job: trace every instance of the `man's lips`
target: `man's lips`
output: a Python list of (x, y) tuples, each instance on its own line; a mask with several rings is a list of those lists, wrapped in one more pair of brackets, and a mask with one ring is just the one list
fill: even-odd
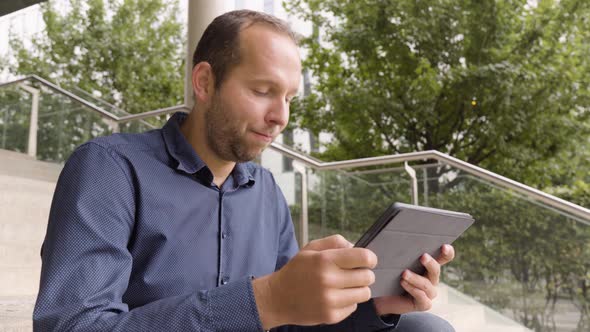
[(270, 134), (266, 134), (254, 131), (253, 132), (257, 137), (258, 138), (266, 142), (272, 142), (274, 135)]

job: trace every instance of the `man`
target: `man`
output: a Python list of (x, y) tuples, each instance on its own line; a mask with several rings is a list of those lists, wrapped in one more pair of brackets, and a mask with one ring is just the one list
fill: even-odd
[(66, 163), (57, 185), (42, 253), (41, 286), (34, 313), (34, 329), (40, 331), (254, 331), (274, 329), (278, 331), (371, 331), (384, 330), (407, 331), (453, 331), (449, 324), (432, 315), (421, 313), (399, 315), (407, 312), (428, 310), (435, 295), (441, 266), (455, 256), (452, 247), (444, 246), (438, 261), (428, 256), (421, 258), (428, 272), (424, 277), (405, 271), (403, 285), (411, 296), (370, 299), (369, 285), (375, 280), (371, 270), (378, 258), (368, 249), (356, 248), (339, 235), (314, 241), (298, 252), (287, 204), (270, 172), (250, 162), (287, 126), (290, 101), (298, 90), (301, 64), (294, 36), (285, 23), (265, 14), (249, 11), (234, 11), (218, 17), (209, 25), (195, 51), (192, 81), (196, 104), (190, 115), (175, 114), (162, 129), (136, 135), (115, 135), (93, 140), (79, 147)]

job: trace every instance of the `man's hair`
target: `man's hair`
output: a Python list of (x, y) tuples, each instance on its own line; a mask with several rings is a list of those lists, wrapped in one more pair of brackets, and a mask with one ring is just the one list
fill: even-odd
[(208, 26), (205, 30), (199, 42), (193, 55), (193, 67), (200, 62), (206, 61), (211, 65), (215, 81), (215, 88), (218, 89), (229, 71), (234, 67), (239, 64), (241, 60), (239, 40), (239, 35), (240, 31), (254, 24), (264, 24), (276, 31), (284, 34), (291, 38), (297, 46), (298, 40), (296, 33), (291, 29), (288, 23), (274, 16), (261, 12), (249, 10), (235, 10), (223, 14), (215, 18)]

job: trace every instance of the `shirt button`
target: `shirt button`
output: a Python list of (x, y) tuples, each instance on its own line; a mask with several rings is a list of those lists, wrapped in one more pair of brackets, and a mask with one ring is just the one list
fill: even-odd
[(224, 232), (223, 234), (222, 232), (222, 239), (226, 239), (224, 238), (228, 237), (228, 234)]
[(228, 283), (229, 279), (230, 278), (224, 277), (221, 282), (222, 285), (224, 285)]

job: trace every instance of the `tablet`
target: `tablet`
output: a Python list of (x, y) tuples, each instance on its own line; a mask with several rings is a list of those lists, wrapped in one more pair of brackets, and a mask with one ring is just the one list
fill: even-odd
[(467, 228), (473, 224), (474, 220), (469, 214), (399, 203), (395, 203), (389, 207), (358, 241), (355, 246), (372, 250), (378, 256), (378, 264), (374, 270), (375, 276), (375, 283), (371, 285), (372, 297), (376, 297), (392, 295), (403, 295), (405, 291), (400, 284), (402, 272), (407, 269), (421, 275), (425, 274), (425, 269), (418, 259), (426, 252), (435, 258), (439, 256), (441, 245), (450, 244), (464, 232)]

